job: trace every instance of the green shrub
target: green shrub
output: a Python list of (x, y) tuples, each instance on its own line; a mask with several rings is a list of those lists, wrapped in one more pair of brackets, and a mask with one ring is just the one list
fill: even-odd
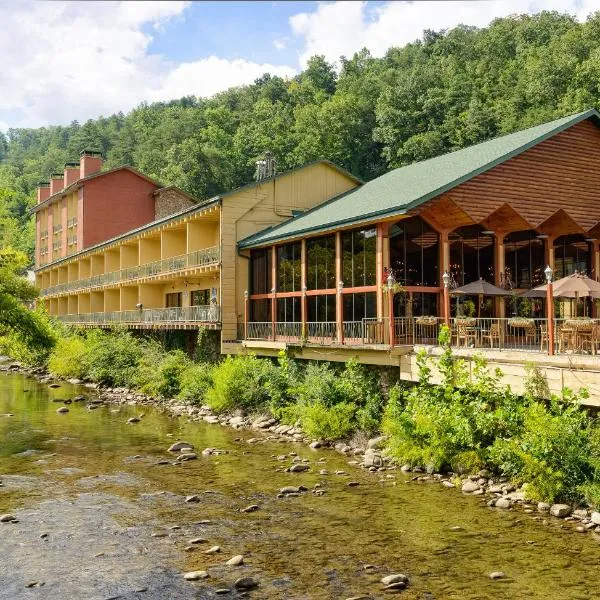
[(166, 353), (157, 343), (145, 344), (145, 351), (139, 363), (136, 378), (136, 382), (141, 391), (155, 397), (172, 398), (180, 393), (183, 373), (190, 367), (191, 362), (183, 351), (177, 349)]
[(185, 400), (194, 404), (200, 404), (204, 403), (207, 390), (212, 386), (213, 376), (213, 365), (205, 363), (200, 364), (192, 364), (188, 365), (181, 375), (181, 382), (180, 391), (178, 395), (180, 399)]
[(286, 352), (282, 350), (278, 356), (277, 363), (277, 367), (272, 369), (269, 377), (266, 382), (266, 387), (269, 398), (269, 410), (276, 418), (285, 418), (286, 414), (290, 413), (289, 407), (294, 404), (296, 390), (301, 380), (301, 373), (297, 362), (289, 358)]
[(266, 407), (269, 400), (269, 396), (266, 383), (272, 377), (274, 366), (269, 360), (259, 359), (252, 355), (233, 357), (229, 356), (214, 368), (212, 386), (206, 391), (206, 403), (214, 410), (218, 412), (230, 410), (238, 407), (248, 410), (253, 410)]
[(85, 337), (77, 335), (72, 335), (68, 337), (59, 338), (48, 359), (48, 368), (50, 372), (60, 377), (71, 377), (84, 379), (88, 377), (89, 359), (89, 345)]
[(355, 429), (355, 423), (356, 405), (351, 402), (343, 402), (330, 406), (326, 406), (322, 401), (317, 401), (307, 405), (299, 406), (297, 413), (303, 429), (309, 436), (316, 438), (331, 440), (342, 438), (350, 434)]

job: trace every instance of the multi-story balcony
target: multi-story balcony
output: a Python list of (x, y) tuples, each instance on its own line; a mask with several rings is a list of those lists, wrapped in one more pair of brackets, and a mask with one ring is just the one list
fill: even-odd
[(141, 328), (159, 327), (163, 325), (174, 326), (182, 328), (189, 327), (197, 327), (199, 323), (215, 327), (219, 326), (221, 319), (221, 311), (220, 306), (216, 305), (169, 308), (159, 308), (79, 314), (62, 315), (58, 317), (62, 322), (90, 327), (99, 326), (109, 326), (118, 324)]
[(131, 267), (112, 272), (83, 279), (72, 282), (59, 284), (41, 291), (41, 295), (45, 296), (115, 284), (122, 282), (129, 282), (155, 276), (184, 270), (217, 265), (220, 261), (220, 246), (214, 246), (186, 254), (144, 264), (139, 266)]

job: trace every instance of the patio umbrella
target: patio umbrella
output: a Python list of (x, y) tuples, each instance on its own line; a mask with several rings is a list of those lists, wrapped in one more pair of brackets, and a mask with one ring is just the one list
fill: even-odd
[[(557, 298), (574, 298), (576, 299), (584, 297), (600, 298), (600, 283), (584, 275), (578, 273), (574, 273), (558, 280), (553, 283), (553, 296)], [(521, 297), (534, 298), (542, 298), (546, 296), (547, 288), (547, 284), (536, 287), (521, 294)]]
[(479, 300), (478, 305), (478, 317), (479, 314), (481, 303), (484, 296), (493, 296), (497, 297), (510, 295), (510, 292), (504, 289), (498, 287), (480, 278), (479, 280), (469, 283), (454, 289), (450, 293), (453, 295), (477, 295)]

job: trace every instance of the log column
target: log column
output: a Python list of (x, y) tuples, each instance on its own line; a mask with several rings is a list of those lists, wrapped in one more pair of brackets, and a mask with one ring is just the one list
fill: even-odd
[[(495, 285), (498, 287), (502, 287), (506, 268), (505, 263), (505, 245), (504, 240), (508, 232), (502, 231), (496, 231), (495, 236), (494, 261), (494, 273)], [(504, 298), (499, 297), (495, 299), (495, 313), (498, 318), (504, 318), (506, 315), (506, 306)]]
[(271, 276), (272, 280), (271, 299), (271, 320), (272, 330), (271, 335), (273, 341), (276, 337), (276, 324), (277, 302), (276, 296), (277, 284), (277, 247), (272, 245), (271, 252)]
[[(376, 251), (376, 282), (377, 286), (376, 295), (377, 320), (382, 320), (384, 316), (383, 284), (384, 276), (384, 248), (383, 246), (384, 230), (385, 223), (378, 223), (377, 226)], [(386, 264), (390, 265), (389, 257)]]
[(342, 243), (341, 232), (337, 231), (335, 235), (336, 263), (335, 261), (336, 273), (336, 322), (337, 340), (339, 344), (343, 344), (343, 298), (342, 293), (343, 289), (342, 268)]
[[(445, 317), (445, 301), (443, 275), (446, 272), (450, 273), (450, 245), (449, 238), (450, 230), (440, 230), (439, 235), (439, 286), (443, 289), (440, 294), (439, 311), (439, 316)], [(449, 314), (449, 306), (448, 308), (448, 316)]]
[(307, 256), (306, 239), (302, 239), (301, 242), (301, 338), (306, 340), (307, 334), (307, 299), (306, 295), (307, 285)]

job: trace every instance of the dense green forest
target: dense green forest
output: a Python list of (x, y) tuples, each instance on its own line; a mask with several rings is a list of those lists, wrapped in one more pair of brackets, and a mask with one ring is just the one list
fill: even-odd
[(269, 150), (274, 154), (280, 171), (320, 158), (328, 158), (368, 181), (386, 170), (600, 104), (600, 12), (590, 16), (584, 24), (565, 14), (543, 12), (534, 16), (517, 16), (495, 20), (485, 29), (463, 26), (443, 32), (425, 31), (422, 39), (402, 47), (389, 49), (383, 58), (373, 58), (366, 48), (351, 58), (341, 57), (337, 68), (318, 56), (312, 58), (304, 71), (290, 81), (265, 74), (251, 85), (230, 89), (210, 98), (187, 97), (167, 103), (143, 104), (126, 115), (121, 113), (80, 123), (34, 129), (9, 129), (6, 135), (0, 134), (0, 246), (13, 246), (32, 255), (32, 223), (25, 213), (34, 200), (35, 183), (77, 156), (82, 148), (101, 149), (107, 159), (106, 169), (127, 163), (166, 184), (175, 184), (201, 198), (247, 183), (253, 176), (255, 160)]

